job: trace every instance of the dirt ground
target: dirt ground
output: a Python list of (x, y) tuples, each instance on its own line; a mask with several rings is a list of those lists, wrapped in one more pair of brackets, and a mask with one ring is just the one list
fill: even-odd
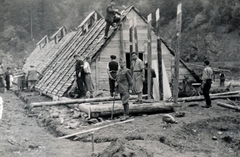
[[(179, 103), (179, 107), (175, 107), (175, 112), (154, 114), (149, 115), (145, 114), (139, 115), (132, 115), (132, 122), (107, 127), (94, 132), (94, 148), (92, 144), (92, 134), (84, 134), (66, 139), (59, 139), (59, 137), (89, 129), (107, 125), (115, 122), (119, 122), (119, 116), (112, 120), (106, 117), (95, 119), (88, 119), (85, 114), (74, 109), (74, 106), (64, 106), (38, 107), (29, 112), (25, 105), (32, 102), (51, 101), (51, 99), (40, 95), (36, 92), (22, 92), (10, 91), (5, 93), (0, 93), (0, 95), (3, 99), (4, 103), (3, 116), (0, 122), (0, 157), (64, 157), (68, 156), (75, 157), (120, 157), (124, 156), (139, 157), (174, 157), (236, 157), (240, 156), (240, 112), (218, 106), (216, 102), (223, 102), (230, 103), (230, 101), (225, 99), (218, 99), (212, 101), (213, 108), (208, 109), (200, 107), (206, 103), (204, 101), (188, 102)], [(164, 114), (169, 114), (173, 116), (178, 123), (174, 124), (163, 122), (162, 118)], [(185, 117), (175, 117), (177, 112), (185, 112)], [(230, 91), (239, 90), (237, 86), (232, 87)], [(234, 101), (240, 104), (236, 98)], [(235, 84), (239, 84), (236, 80)]]

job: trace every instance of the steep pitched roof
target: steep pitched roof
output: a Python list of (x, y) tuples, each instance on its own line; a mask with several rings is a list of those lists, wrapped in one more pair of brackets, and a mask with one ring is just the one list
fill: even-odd
[[(58, 54), (60, 49), (66, 45), (75, 33), (76, 32), (71, 32), (67, 34), (66, 35), (66, 36), (60, 40), (58, 44), (57, 43), (56, 45), (54, 40), (50, 41), (47, 43), (45, 43), (44, 47), (37, 46), (34, 50), (29, 56), (26, 60), (26, 61), (23, 67), (24, 72), (27, 73), (27, 72), (30, 67), (30, 65), (34, 65), (37, 71), (42, 74), (47, 67), (50, 63)], [(46, 36), (43, 38), (47, 38)]]
[[(58, 57), (53, 60), (48, 66), (48, 67), (45, 74), (44, 72), (44, 77), (40, 80), (36, 86), (37, 89), (49, 95), (54, 95), (63, 96), (63, 95), (67, 90), (67, 88), (71, 86), (72, 82), (74, 79), (75, 61), (73, 57), (76, 54), (78, 54), (85, 57), (87, 56), (92, 57), (100, 48), (105, 42), (105, 39), (103, 39), (104, 35), (105, 23), (105, 18), (101, 18), (95, 22), (89, 29), (85, 34), (82, 34), (82, 29), (78, 30), (65, 47), (58, 55)], [(109, 33), (111, 34), (111, 30)]]
[[(31, 58), (35, 58), (35, 55), (38, 54), (37, 52), (42, 53), (42, 58), (47, 55), (51, 54), (55, 54), (48, 62), (44, 63), (44, 59), (42, 62), (38, 63), (38, 67), (39, 71), (43, 72), (43, 78), (37, 83), (36, 88), (37, 89), (48, 95), (52, 95), (63, 96), (64, 94), (72, 84), (73, 79), (74, 81), (75, 61), (73, 57), (76, 53), (83, 57), (89, 56), (92, 60), (96, 58), (100, 53), (105, 46), (110, 42), (111, 38), (115, 35), (119, 28), (114, 30), (110, 30), (109, 35), (110, 33), (110, 38), (106, 40), (104, 39), (105, 19), (101, 17), (98, 19), (95, 18), (95, 22), (89, 25), (89, 19), (94, 15), (92, 11), (89, 15), (78, 28), (78, 31), (72, 33), (67, 40), (64, 36), (65, 43), (60, 44), (60, 42), (53, 46), (49, 45), (48, 48), (43, 48), (41, 52), (36, 48), (31, 55)], [(122, 13), (121, 12), (123, 22), (128, 13), (133, 9), (146, 23), (146, 19), (140, 15), (140, 13), (132, 6), (128, 6)], [(43, 65), (39, 64), (43, 62)], [(86, 25), (87, 31), (85, 28)], [(170, 52), (173, 53), (173, 51)]]

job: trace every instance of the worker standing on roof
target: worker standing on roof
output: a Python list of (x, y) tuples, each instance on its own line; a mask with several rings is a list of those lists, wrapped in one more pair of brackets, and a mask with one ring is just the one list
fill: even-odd
[[(85, 78), (84, 80), (87, 91), (87, 93), (91, 93), (90, 94), (90, 98), (93, 98), (94, 87), (91, 76), (91, 71), (90, 64), (89, 64), (91, 60), (90, 57), (87, 56), (85, 59), (86, 59), (84, 63), (83, 69), (85, 74)], [(89, 94), (85, 94), (87, 95)]]
[(124, 120), (128, 119), (129, 115), (129, 103), (130, 94), (128, 93), (131, 93), (133, 82), (132, 84), (132, 80), (131, 71), (127, 68), (125, 66), (126, 62), (122, 59), (121, 58), (119, 62), (120, 64), (120, 68), (117, 73), (117, 91), (120, 95), (121, 99), (124, 109), (124, 114), (122, 119), (120, 120)]
[(85, 87), (84, 84), (84, 77), (85, 79), (83, 68), (84, 64), (82, 56), (81, 58), (77, 53), (75, 56), (74, 54), (74, 59), (76, 60), (75, 69), (76, 74), (76, 78), (78, 89), (78, 98), (85, 97), (86, 93)]
[(106, 20), (105, 34), (104, 38), (106, 39), (108, 38), (108, 34), (110, 26), (116, 27), (114, 26), (116, 26), (116, 22), (117, 23), (121, 20), (119, 19), (121, 18), (116, 15), (121, 15), (115, 8), (115, 4), (116, 4), (115, 0), (111, 0), (110, 6), (109, 4), (107, 7), (106, 11), (106, 15), (105, 22)]

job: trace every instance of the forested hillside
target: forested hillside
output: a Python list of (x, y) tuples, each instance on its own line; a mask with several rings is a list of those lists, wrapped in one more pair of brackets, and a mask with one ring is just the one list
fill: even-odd
[[(45, 35), (51, 36), (58, 28), (64, 26), (69, 30), (74, 30), (91, 11), (96, 10), (105, 16), (105, 9), (110, 0), (23, 0), (0, 0), (0, 56), (3, 63), (12, 67), (21, 66), (23, 61), (35, 47), (37, 42)], [(196, 61), (200, 61), (207, 58), (214, 61), (231, 60), (235, 61), (240, 59), (239, 51), (240, 51), (239, 37), (240, 14), (240, 5), (239, 0), (182, 0), (183, 17), (182, 18), (183, 22), (182, 26), (181, 55), (184, 60), (192, 62)], [(116, 0), (118, 9), (122, 10), (124, 6), (133, 5), (139, 10), (141, 14), (145, 17), (150, 13), (154, 13), (157, 8), (160, 8), (161, 14), (161, 35), (173, 49), (175, 49), (176, 37), (176, 10), (178, 1), (174, 0)], [(156, 24), (153, 21), (153, 26)]]

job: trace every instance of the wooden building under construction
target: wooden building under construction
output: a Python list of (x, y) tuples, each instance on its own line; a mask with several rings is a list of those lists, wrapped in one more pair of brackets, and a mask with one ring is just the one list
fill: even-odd
[[(108, 77), (106, 69), (107, 65), (110, 60), (110, 55), (116, 55), (117, 58), (124, 57), (128, 68), (130, 65), (130, 44), (132, 44), (129, 40), (129, 29), (131, 21), (136, 24), (135, 26), (137, 30), (137, 40), (133, 41), (133, 50), (138, 52), (140, 59), (147, 62), (147, 54), (146, 45), (148, 41), (147, 36), (148, 24), (146, 20), (138, 11), (134, 6), (130, 6), (121, 12), (122, 16), (118, 28), (110, 30), (108, 39), (104, 39), (105, 19), (98, 12), (94, 11), (88, 15), (82, 23), (77, 27), (76, 31), (69, 32), (63, 27), (58, 30), (54, 35), (50, 37), (46, 36), (38, 42), (37, 46), (27, 59), (23, 68), (24, 72), (28, 70), (30, 65), (34, 65), (38, 72), (42, 74), (42, 78), (38, 82), (36, 86), (37, 90), (49, 96), (57, 96), (62, 97), (68, 91), (72, 84), (74, 79), (75, 61), (73, 55), (78, 54), (84, 57), (88, 56), (92, 59), (91, 66), (92, 73), (91, 75), (95, 86), (97, 90), (104, 89), (108, 90)], [(174, 72), (174, 51), (169, 48), (165, 42), (161, 39), (161, 45), (163, 64), (165, 65), (165, 69), (169, 83), (172, 80)], [(190, 69), (186, 66), (182, 60), (180, 60), (179, 71), (179, 82), (181, 83), (184, 78), (184, 76), (189, 78), (189, 80), (196, 80), (196, 77)], [(152, 38), (151, 48), (152, 52), (152, 62), (156, 73), (158, 70), (158, 66), (154, 66), (158, 63), (157, 50), (157, 34), (152, 30), (151, 34)]]

